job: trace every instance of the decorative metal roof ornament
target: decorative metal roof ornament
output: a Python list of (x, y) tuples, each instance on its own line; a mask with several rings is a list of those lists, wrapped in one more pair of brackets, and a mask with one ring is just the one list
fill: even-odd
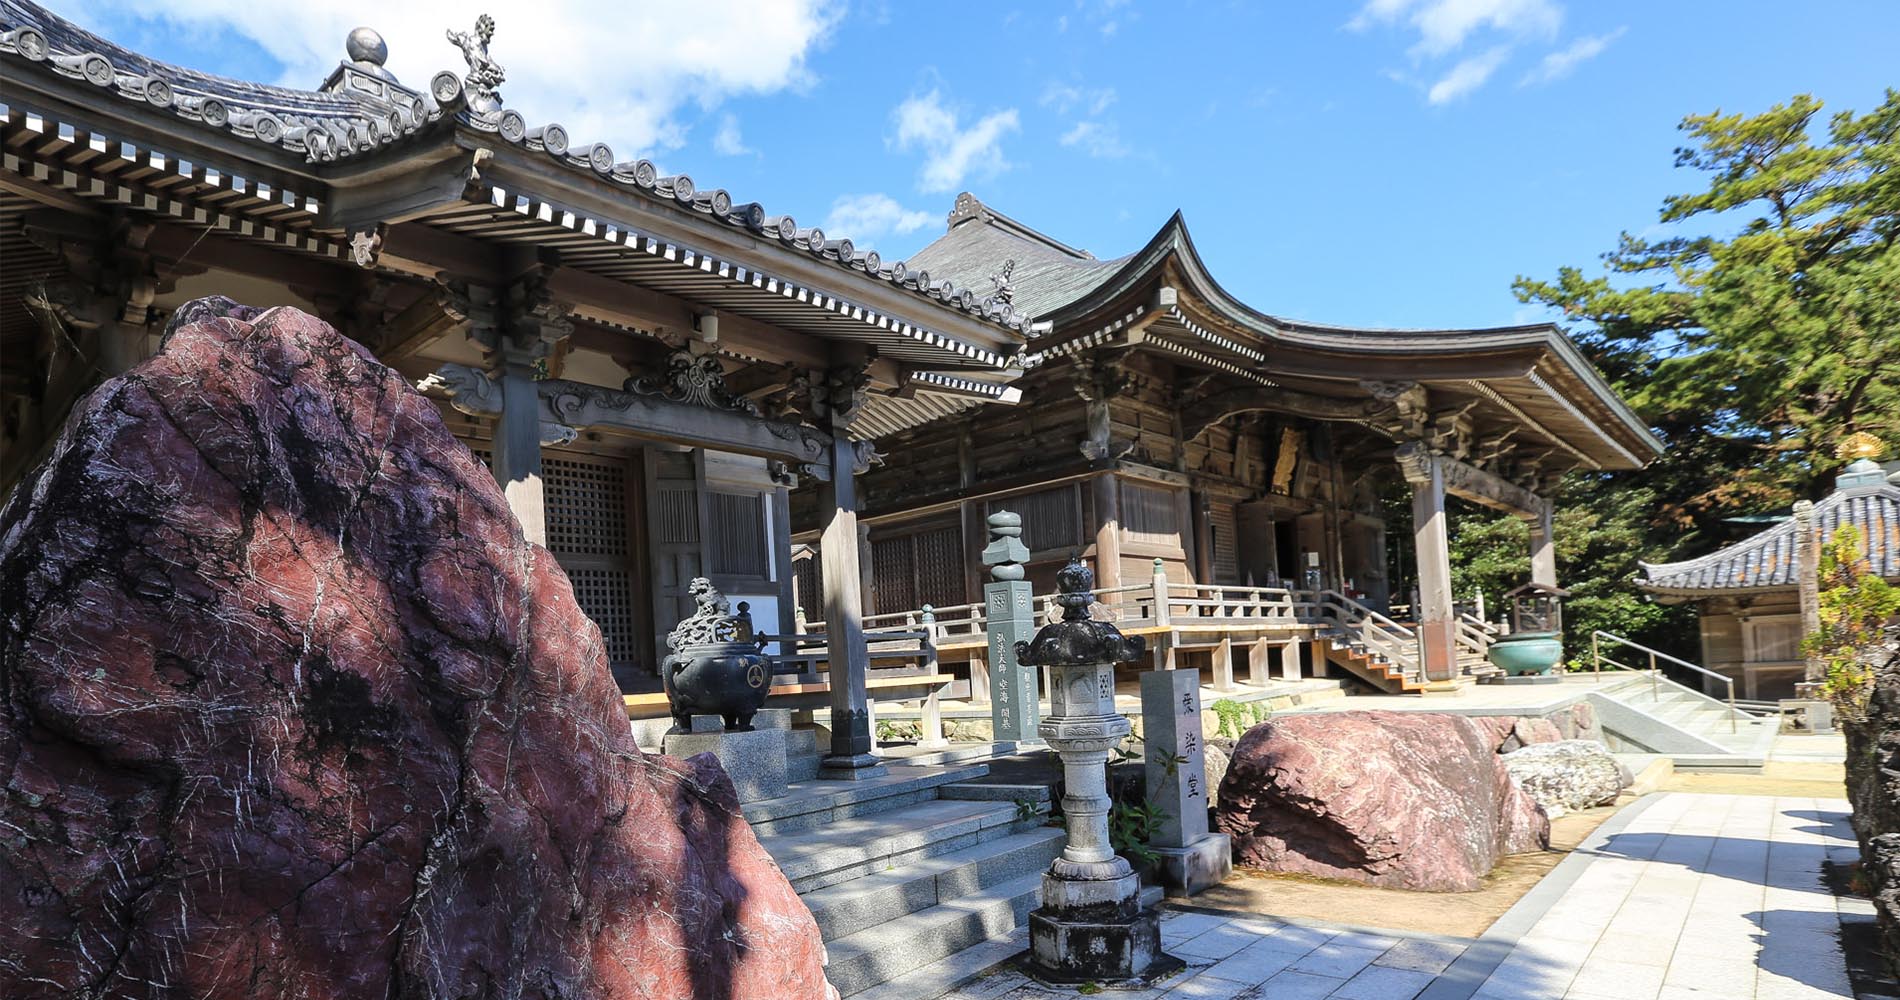
[(1000, 270), (988, 277), (994, 289), (993, 297), (996, 301), (1008, 305), (1013, 305), (1014, 288), (1011, 279), (1016, 262), (1013, 258), (1005, 261)]
[(483, 14), (478, 17), (472, 32), (464, 33), (450, 29), (445, 33), (448, 40), (460, 48), (468, 65), (468, 71), (463, 78), (470, 110), (482, 116), (491, 117), (500, 114), (502, 101), (498, 89), (505, 79), (505, 69), (490, 57), (489, 46), (495, 31), (495, 21), (489, 14)]

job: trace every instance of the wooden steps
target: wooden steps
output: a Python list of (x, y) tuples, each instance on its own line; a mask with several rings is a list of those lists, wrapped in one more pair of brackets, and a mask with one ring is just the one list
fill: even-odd
[(1328, 664), (1340, 667), (1386, 693), (1397, 694), (1420, 694), (1430, 689), (1430, 685), (1418, 682), (1408, 677), (1401, 667), (1353, 642), (1343, 634), (1335, 634), (1315, 640), (1315, 659), (1323, 658)]

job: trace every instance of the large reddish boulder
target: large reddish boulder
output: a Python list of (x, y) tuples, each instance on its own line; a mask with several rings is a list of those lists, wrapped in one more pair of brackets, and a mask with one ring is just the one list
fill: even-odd
[(0, 919), (0, 978), (5, 996), (707, 998), (823, 998), (822, 947), (815, 923), (742, 818), (731, 784), (712, 760), (643, 756), (631, 738), (596, 628), (578, 609), (565, 576), (546, 551), (526, 542), (493, 479), (400, 376), (324, 324), (293, 309), (256, 310), (209, 298), (180, 309), (158, 356), (85, 398), (48, 456), (0, 512)]
[(1218, 828), (1232, 837), (1237, 862), (1257, 868), (1357, 881), (1387, 887), (1439, 891), (1475, 891), (1500, 856), (1548, 848), (1550, 820), (1512, 781), (1497, 755), (1497, 737), (1489, 727), (1460, 716), (1415, 712), (1352, 711), (1281, 716), (1248, 731), (1238, 743), (1218, 794)]

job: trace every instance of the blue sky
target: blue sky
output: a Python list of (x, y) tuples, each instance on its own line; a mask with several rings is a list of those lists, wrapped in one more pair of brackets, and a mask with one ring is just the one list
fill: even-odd
[(965, 188), (1001, 211), (1105, 258), (1134, 251), (1178, 208), (1217, 280), (1257, 309), (1294, 319), (1375, 326), (1495, 325), (1548, 318), (1511, 297), (1513, 275), (1550, 276), (1560, 264), (1592, 266), (1622, 230), (1645, 231), (1665, 194), (1697, 189), (1700, 178), (1671, 166), (1681, 116), (1712, 110), (1754, 112), (1808, 91), (1837, 109), (1869, 110), (1900, 77), (1900, 3), (1564, 2), (1557, 0), (1377, 0), (1358, 4), (1111, 0), (954, 3), (697, 0), (694, 4), (522, 2), (392, 4), (345, 0), (316, 8), (299, 0), (177, 0), (160, 11), (124, 0), (50, 5), (97, 32), (171, 62), (253, 79), (313, 86), (338, 57), (349, 26), (369, 23), (389, 39), (391, 68), (414, 86), (461, 59), (441, 34), (487, 9), (500, 23), (492, 53), (509, 70), (503, 98), (534, 122), (562, 121), (578, 141), (607, 140), (623, 159), (643, 153), (667, 168), (901, 258), (938, 235), (954, 195)]

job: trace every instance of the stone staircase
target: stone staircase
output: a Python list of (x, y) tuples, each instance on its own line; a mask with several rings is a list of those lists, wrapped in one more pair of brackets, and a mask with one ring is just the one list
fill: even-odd
[(859, 781), (795, 780), (786, 796), (745, 804), (744, 815), (817, 920), (828, 951), (827, 977), (847, 997), (1016, 928), (1037, 904), (1042, 873), (1061, 850), (1063, 832), (1046, 824), (1050, 791), (1043, 785), (974, 784), (988, 774), (988, 765), (946, 766), (892, 764), (886, 776)]
[(1761, 771), (1779, 727), (1779, 719), (1758, 717), (1728, 707), (1726, 703), (1663, 677), (1653, 680), (1646, 672), (1605, 676), (1590, 692), (1612, 749), (1670, 757), (1678, 770)]

